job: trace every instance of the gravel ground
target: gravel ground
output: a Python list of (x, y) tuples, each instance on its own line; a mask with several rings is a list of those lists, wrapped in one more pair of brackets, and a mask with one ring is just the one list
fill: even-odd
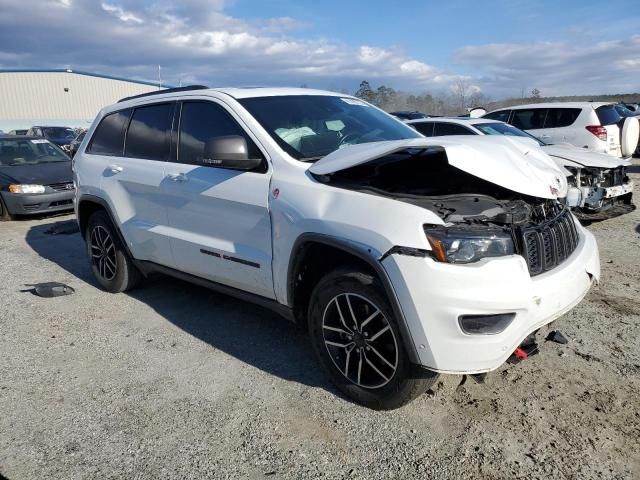
[[(175, 280), (160, 278), (129, 294), (111, 295), (98, 289), (89, 272), (80, 235), (45, 235), (51, 225), (69, 221), (69, 216), (0, 224), (0, 471), (7, 479), (173, 478), (460, 478), (640, 478), (640, 209), (631, 214), (589, 226), (600, 242), (603, 280), (579, 306), (552, 325), (571, 339), (568, 345), (544, 343), (540, 354), (518, 365), (506, 365), (487, 376), (486, 384), (460, 383), (461, 376), (444, 376), (435, 388), (405, 408), (390, 412), (373, 412), (343, 399), (318, 372), (305, 334), (266, 310)], [(77, 289), (73, 296), (44, 299), (25, 292), (25, 284), (59, 280)], [(640, 186), (640, 162), (636, 160), (633, 177)]]

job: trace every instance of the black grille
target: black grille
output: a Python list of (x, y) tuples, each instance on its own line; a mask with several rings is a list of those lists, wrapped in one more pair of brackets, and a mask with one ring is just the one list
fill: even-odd
[(50, 184), (49, 187), (56, 191), (60, 192), (65, 191), (69, 191), (73, 190), (73, 183), (71, 182), (64, 182), (62, 183), (58, 183)]
[(537, 226), (523, 229), (523, 249), (522, 253), (527, 262), (530, 274), (536, 275), (552, 269), (568, 258), (578, 245), (579, 237), (573, 219), (568, 210), (564, 210), (556, 217)]

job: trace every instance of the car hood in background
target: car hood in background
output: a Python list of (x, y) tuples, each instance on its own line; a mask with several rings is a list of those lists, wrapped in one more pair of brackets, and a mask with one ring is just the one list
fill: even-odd
[(570, 161), (587, 167), (606, 168), (615, 168), (621, 166), (629, 166), (632, 162), (607, 154), (590, 151), (568, 144), (555, 144), (541, 147), (547, 154), (553, 157)]
[(73, 180), (70, 160), (62, 162), (43, 163), (34, 165), (4, 166), (0, 164), (0, 183), (32, 184), (45, 185), (59, 183), (72, 182)]
[(336, 150), (315, 163), (309, 168), (310, 174), (327, 175), (378, 159), (385, 156), (408, 149), (444, 149), (449, 164), (472, 175), (518, 193), (541, 198), (555, 199), (566, 196), (567, 184), (565, 174), (552, 159), (536, 145), (520, 141), (504, 136), (451, 136), (435, 138), (418, 138), (358, 144)]

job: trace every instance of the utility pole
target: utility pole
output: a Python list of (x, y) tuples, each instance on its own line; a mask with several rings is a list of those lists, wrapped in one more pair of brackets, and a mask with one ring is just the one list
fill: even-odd
[(159, 63), (158, 68), (158, 70), (159, 90), (162, 89), (162, 85), (161, 70), (161, 66)]

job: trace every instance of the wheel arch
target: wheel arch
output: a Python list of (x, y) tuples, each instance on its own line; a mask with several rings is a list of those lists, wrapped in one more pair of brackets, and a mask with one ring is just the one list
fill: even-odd
[[(372, 249), (361, 244), (340, 238), (318, 233), (304, 233), (298, 237), (292, 248), (287, 274), (287, 289), (286, 293), (287, 303), (294, 313), (295, 319), (299, 322), (306, 317), (306, 308), (313, 288), (319, 279), (327, 273), (339, 266), (351, 263), (362, 267), (378, 279), (384, 288), (384, 292), (392, 308), (394, 315), (398, 321), (401, 338), (412, 363), (419, 364), (419, 358), (399, 301), (388, 274)], [(308, 266), (319, 267), (310, 272), (304, 272)]]

